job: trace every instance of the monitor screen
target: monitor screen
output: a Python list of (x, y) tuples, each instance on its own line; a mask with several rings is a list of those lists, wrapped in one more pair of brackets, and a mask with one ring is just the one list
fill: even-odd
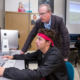
[(69, 34), (70, 38), (70, 42), (76, 42), (79, 34)]
[(18, 47), (18, 30), (1, 30), (1, 48), (2, 50), (3, 40), (7, 39), (8, 41), (9, 49), (17, 49)]
[(66, 0), (66, 25), (70, 34), (80, 34), (80, 0)]

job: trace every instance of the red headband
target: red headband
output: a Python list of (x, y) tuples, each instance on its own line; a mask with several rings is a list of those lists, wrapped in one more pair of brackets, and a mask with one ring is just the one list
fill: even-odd
[(53, 40), (49, 38), (49, 37), (42, 33), (38, 33), (38, 36), (40, 36), (46, 40), (51, 41), (52, 45), (53, 46), (54, 46), (53, 41)]

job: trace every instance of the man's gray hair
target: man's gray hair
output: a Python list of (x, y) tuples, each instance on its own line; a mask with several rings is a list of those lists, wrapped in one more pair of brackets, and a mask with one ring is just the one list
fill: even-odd
[(49, 4), (41, 4), (39, 7), (39, 9), (44, 6), (48, 7), (47, 8), (47, 11), (51, 11), (51, 8)]

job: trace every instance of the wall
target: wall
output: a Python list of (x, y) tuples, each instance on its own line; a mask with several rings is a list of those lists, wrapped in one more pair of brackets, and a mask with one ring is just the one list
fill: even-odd
[[(65, 22), (65, 0), (54, 0), (54, 14), (55, 14), (62, 17), (64, 20)], [(3, 26), (3, 17), (1, 12), (1, 8), (4, 8), (2, 7), (3, 5), (3, 1), (6, 1), (4, 2), (8, 5), (7, 1), (8, 1), (8, 0), (1, 0), (0, 1), (0, 26)], [(5, 5), (5, 9), (6, 11), (8, 7), (9, 9), (7, 10), (11, 10), (11, 8), (12, 7), (8, 6)], [(14, 4), (15, 2), (14, 1), (17, 1), (15, 0), (13, 0), (13, 2)], [(21, 0), (16, 0), (19, 2), (19, 1), (23, 1)], [(11, 2), (12, 0), (10, 0), (9, 1), (10, 1), (9, 4)], [(27, 0), (24, 0), (25, 3)], [(15, 5), (14, 8), (15, 10)], [(18, 7), (18, 6), (17, 5), (17, 7)], [(17, 12), (17, 9), (16, 10)]]
[(0, 0), (0, 28), (3, 28), (4, 27), (3, 23), (4, 25), (4, 0)]
[(55, 14), (63, 18), (63, 19), (65, 23), (65, 1), (67, 0), (54, 0), (54, 14)]
[(19, 40), (19, 49), (22, 49), (23, 45), (24, 44), (26, 39), (28, 35), (28, 13), (24, 13), (14, 12), (5, 12), (5, 29), (16, 30), (20, 31), (19, 32), (20, 37)]
[[(24, 7), (26, 12), (30, 10), (29, 9), (34, 13), (37, 13), (38, 11), (38, 0), (33, 1), (35, 0), (5, 0), (5, 11), (7, 11), (18, 12), (19, 1), (20, 2), (24, 3), (23, 4), (23, 8)], [(34, 3), (35, 1), (35, 5)], [(29, 3), (29, 1), (30, 1), (30, 2)]]
[(21, 2), (26, 3), (26, 0), (21, 1), (23, 0), (5, 0), (5, 11), (18, 11), (18, 3)]
[[(62, 17), (65, 18), (65, 0), (54, 0), (54, 14), (58, 15)], [(28, 3), (29, 2), (29, 0), (5, 0), (5, 11), (17, 11), (17, 8), (18, 8), (18, 3), (21, 1), (22, 1), (23, 3)], [(33, 0), (30, 0), (31, 2), (30, 4), (33, 9), (34, 10), (35, 10), (34, 7), (37, 8), (37, 7), (35, 7), (35, 4), (36, 4), (36, 6), (38, 5), (36, 4), (38, 0), (35, 0), (35, 4), (32, 2)], [(33, 13), (37, 12), (37, 11), (33, 11)], [(12, 6), (12, 5), (15, 5), (15, 6)], [(33, 4), (32, 3), (33, 3)], [(34, 7), (33, 6), (34, 6)], [(36, 9), (37, 10), (37, 9)]]

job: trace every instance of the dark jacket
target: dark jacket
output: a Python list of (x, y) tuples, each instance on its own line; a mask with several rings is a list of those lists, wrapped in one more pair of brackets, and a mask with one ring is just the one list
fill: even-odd
[(23, 55), (25, 54), (19, 55), (14, 55), (14, 59), (27, 59), (25, 60), (30, 61), (37, 60), (38, 61), (38, 65), (39, 67), (38, 68), (33, 70), (27, 69), (20, 70), (16, 68), (6, 68), (3, 75), (4, 77), (11, 78), (15, 80), (41, 80), (42, 77), (45, 77), (46, 80), (68, 80), (67, 69), (65, 63), (59, 50), (54, 46), (55, 47), (52, 47), (48, 50), (44, 56), (43, 57), (43, 53), (39, 50), (35, 51), (37, 52), (30, 53)]
[[(57, 48), (59, 48), (64, 57), (64, 58), (68, 58), (69, 52), (69, 38), (68, 31), (64, 23), (63, 24), (63, 19), (60, 17), (53, 15), (51, 17), (51, 30), (52, 28), (55, 32), (55, 38), (54, 43)], [(39, 18), (36, 22), (36, 23), (29, 35), (23, 47), (22, 51), (25, 52), (28, 50), (29, 46), (34, 38), (37, 34), (39, 29), (44, 28), (45, 28), (43, 23), (42, 23), (40, 19)]]
[(0, 31), (0, 51), (1, 49), (1, 29)]

